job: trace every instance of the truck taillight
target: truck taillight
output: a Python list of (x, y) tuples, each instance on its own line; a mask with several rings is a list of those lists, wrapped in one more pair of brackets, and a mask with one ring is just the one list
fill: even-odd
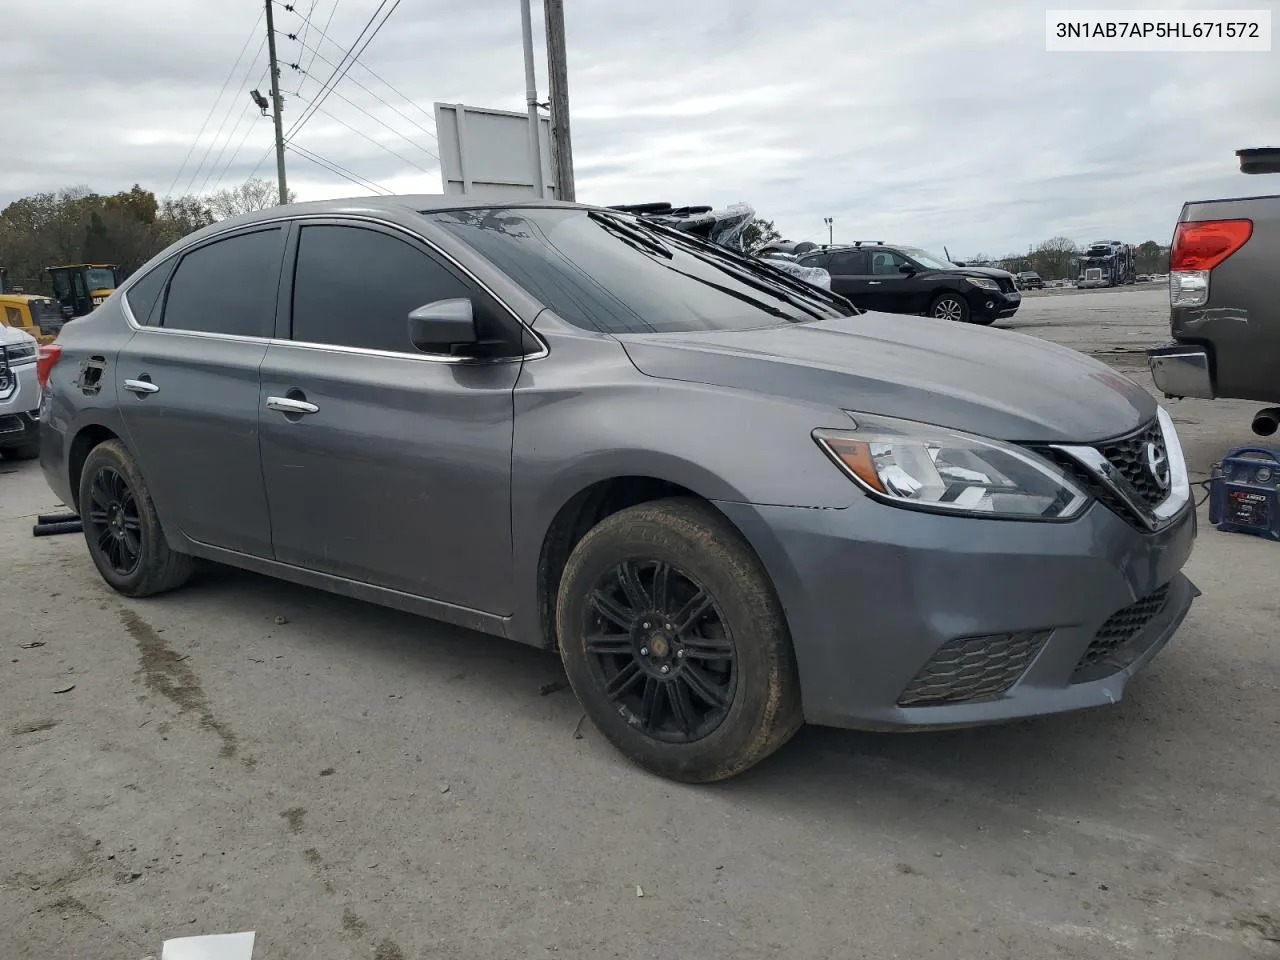
[(1253, 225), (1249, 219), (1233, 219), (1178, 223), (1176, 228), (1170, 254), (1170, 302), (1172, 307), (1202, 306), (1208, 302), (1210, 285), (1211, 271), (1244, 245), (1251, 236)]
[(1207, 271), (1213, 269), (1245, 244), (1251, 236), (1253, 225), (1250, 219), (1234, 219), (1179, 223), (1176, 228), (1170, 255), (1170, 271)]
[(62, 351), (62, 347), (55, 343), (40, 346), (37, 359), (37, 380), (42, 390), (46, 386), (53, 368), (60, 358)]

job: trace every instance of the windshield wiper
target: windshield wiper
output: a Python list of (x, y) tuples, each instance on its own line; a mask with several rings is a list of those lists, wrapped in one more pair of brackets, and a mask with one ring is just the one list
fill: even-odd
[(673, 259), (674, 254), (661, 240), (639, 229), (634, 225), (623, 220), (601, 212), (592, 210), (588, 211), (587, 216), (595, 222), (651, 252), (668, 259)]
[[(737, 254), (717, 244), (694, 237), (666, 225), (642, 221), (644, 229), (679, 240), (693, 247), (701, 254), (713, 256), (719, 269), (758, 289), (773, 295), (818, 319), (828, 319), (826, 315), (816, 311), (812, 300), (824, 301), (838, 308), (850, 310), (850, 316), (863, 312), (844, 298), (793, 276), (762, 261), (742, 254)], [(744, 277), (743, 273), (767, 279), (809, 299), (806, 303), (772, 285), (758, 282), (751, 276)]]

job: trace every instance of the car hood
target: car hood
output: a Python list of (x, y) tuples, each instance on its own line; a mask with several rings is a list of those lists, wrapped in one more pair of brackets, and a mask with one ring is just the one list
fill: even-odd
[(0, 322), (0, 344), (18, 344), (22, 345), (36, 343), (35, 339), (23, 330), (7, 326)]
[(965, 276), (978, 276), (996, 279), (1005, 279), (1012, 280), (1015, 276), (1010, 272), (995, 268), (971, 267), (966, 266), (939, 271), (950, 275)]
[(1157, 403), (1144, 389), (1104, 364), (1078, 352), (1030, 336), (931, 319), (869, 312), (860, 315), (756, 330), (624, 335), (618, 337), (637, 369), (648, 376), (746, 390), (853, 411), (931, 423), (998, 439), (1026, 442), (1090, 442), (1126, 434), (1153, 418)]

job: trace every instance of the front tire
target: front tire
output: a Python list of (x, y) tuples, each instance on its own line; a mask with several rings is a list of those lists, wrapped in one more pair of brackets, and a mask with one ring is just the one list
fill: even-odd
[(964, 297), (955, 293), (945, 292), (935, 297), (930, 306), (928, 315), (935, 318), (958, 322), (969, 322), (971, 313), (970, 308)]
[(173, 551), (168, 545), (148, 489), (133, 457), (119, 441), (111, 440), (94, 447), (86, 459), (81, 474), (78, 503), (85, 536), (91, 557), (101, 576), (116, 591), (130, 597), (144, 597), (175, 589), (188, 581), (192, 567), (192, 557)]
[(722, 780), (740, 773), (780, 748), (802, 725), (799, 681), (785, 617), (767, 574), (741, 535), (723, 516), (699, 500), (667, 499), (638, 505), (611, 515), (589, 531), (574, 549), (565, 567), (557, 599), (557, 631), (568, 679), (584, 709), (607, 739), (633, 762), (664, 777), (697, 784)]

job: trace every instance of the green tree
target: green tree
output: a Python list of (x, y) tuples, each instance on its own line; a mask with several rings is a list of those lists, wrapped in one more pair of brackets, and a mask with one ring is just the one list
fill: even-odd
[(747, 223), (743, 229), (741, 237), (744, 252), (750, 255), (754, 254), (767, 244), (781, 239), (781, 235), (777, 230), (773, 221), (759, 217), (755, 217)]

